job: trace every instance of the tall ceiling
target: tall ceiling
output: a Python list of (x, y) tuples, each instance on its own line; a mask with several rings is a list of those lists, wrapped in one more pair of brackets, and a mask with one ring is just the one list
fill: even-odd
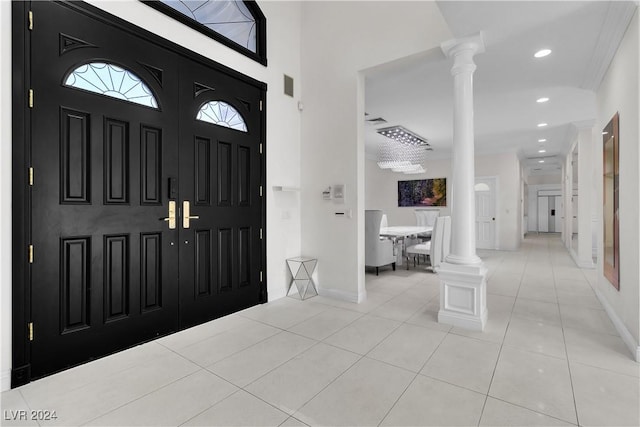
[[(487, 52), (474, 56), (477, 67), (474, 75), (475, 139), (476, 154), (516, 151), (530, 174), (559, 174), (562, 160), (569, 150), (576, 127), (594, 124), (597, 114), (595, 94), (637, 6), (634, 2), (612, 1), (439, 1), (438, 6), (454, 37), (463, 37), (481, 32)], [(376, 133), (376, 129), (393, 125), (400, 125), (428, 139), (434, 151), (429, 153), (429, 159), (449, 158), (453, 131), (453, 79), (450, 73), (452, 63), (438, 48), (368, 73), (366, 78), (365, 119), (365, 144), (367, 156), (375, 157), (378, 145), (386, 138)], [(543, 48), (551, 49), (553, 53), (543, 58), (534, 58), (534, 53)], [(369, 120), (382, 117), (387, 123), (376, 123)], [(543, 96), (550, 100), (544, 103), (535, 102)], [(537, 123), (547, 123), (546, 127), (538, 127)]]

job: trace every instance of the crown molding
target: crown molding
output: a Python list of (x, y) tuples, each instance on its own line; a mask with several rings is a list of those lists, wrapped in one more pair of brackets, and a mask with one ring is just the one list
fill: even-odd
[(586, 69), (587, 71), (581, 87), (588, 90), (597, 91), (610, 65), (632, 19), (638, 7), (638, 2), (618, 1), (611, 1), (608, 6), (607, 13), (599, 35), (597, 43), (592, 56)]

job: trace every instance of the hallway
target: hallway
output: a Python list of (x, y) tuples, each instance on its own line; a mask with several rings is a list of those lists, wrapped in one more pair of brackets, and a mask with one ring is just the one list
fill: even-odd
[(640, 365), (633, 361), (591, 288), (596, 272), (577, 269), (557, 235), (528, 235), (518, 252), (479, 251), (489, 270), (488, 289), (489, 320), (483, 334), (437, 324), (439, 293), (436, 275), (419, 268), (380, 271), (380, 277), (367, 273), (367, 302), (357, 305), (317, 296), (302, 302), (288, 297), (237, 313), (2, 393), (2, 425), (39, 425), (34, 421), (11, 421), (21, 409), (56, 411), (57, 420), (40, 421), (40, 425), (189, 425), (384, 425), (640, 425), (639, 392)]

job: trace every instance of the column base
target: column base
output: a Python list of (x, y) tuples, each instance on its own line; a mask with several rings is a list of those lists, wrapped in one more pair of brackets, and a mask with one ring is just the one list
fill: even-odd
[(438, 315), (438, 322), (476, 331), (483, 331), (487, 320), (488, 314), (486, 306), (486, 278), (487, 270), (483, 263), (468, 265), (453, 264), (445, 262), (436, 270), (440, 281), (440, 309)]

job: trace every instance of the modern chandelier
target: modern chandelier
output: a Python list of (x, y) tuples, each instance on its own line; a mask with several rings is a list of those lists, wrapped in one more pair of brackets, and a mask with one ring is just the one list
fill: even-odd
[(408, 174), (417, 174), (426, 172), (425, 165), (427, 151), (431, 151), (428, 141), (424, 138), (412, 132), (401, 126), (394, 126), (378, 129), (376, 132), (388, 138), (378, 148), (378, 166), (382, 169), (390, 169), (394, 172), (398, 172)]

